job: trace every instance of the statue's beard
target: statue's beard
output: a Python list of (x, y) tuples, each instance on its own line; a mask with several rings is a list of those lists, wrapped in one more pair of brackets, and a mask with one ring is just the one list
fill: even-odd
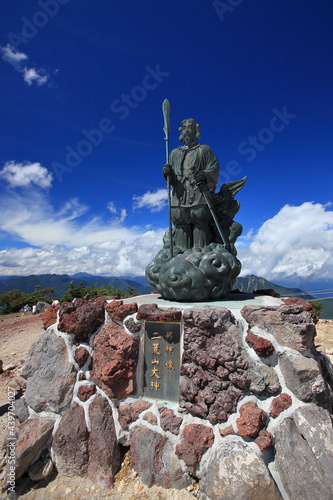
[(192, 142), (193, 142), (191, 135), (185, 132), (181, 133), (181, 134), (179, 138), (180, 142), (182, 142), (188, 145)]

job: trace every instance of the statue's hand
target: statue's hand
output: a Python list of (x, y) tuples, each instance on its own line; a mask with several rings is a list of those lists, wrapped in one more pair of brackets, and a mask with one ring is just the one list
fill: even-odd
[(194, 174), (194, 176), (197, 186), (198, 186), (202, 185), (206, 183), (206, 177), (204, 173), (202, 172), (198, 172)]
[(163, 175), (166, 177), (170, 176), (173, 172), (172, 166), (169, 164), (165, 164), (163, 167)]

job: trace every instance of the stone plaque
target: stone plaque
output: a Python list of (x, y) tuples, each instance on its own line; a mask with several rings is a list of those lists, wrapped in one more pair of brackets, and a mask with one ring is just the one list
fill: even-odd
[(145, 321), (144, 344), (144, 359), (143, 382), (143, 395), (144, 397), (174, 402), (178, 402), (179, 396), (180, 358), (181, 323), (171, 323), (155, 322)]

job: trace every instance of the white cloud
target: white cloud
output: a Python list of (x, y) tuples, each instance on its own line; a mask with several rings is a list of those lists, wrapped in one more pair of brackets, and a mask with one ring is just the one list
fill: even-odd
[(148, 208), (153, 212), (160, 211), (166, 206), (167, 202), (167, 189), (160, 188), (156, 191), (151, 193), (150, 191), (141, 196), (133, 196), (133, 202), (134, 200), (133, 207), (134, 209), (143, 208)]
[[(31, 187), (23, 193), (16, 190), (6, 191), (0, 199), (0, 231), (6, 236), (25, 243), (27, 248), (4, 250), (0, 251), (0, 274), (19, 274), (66, 273), (70, 274), (80, 271), (85, 271), (92, 274), (110, 275), (142, 275), (146, 266), (161, 248), (164, 230), (153, 231), (143, 227), (125, 227), (123, 223), (127, 215), (126, 208), (117, 209), (111, 201), (108, 207), (114, 217), (108, 222), (99, 217), (89, 217), (89, 207), (75, 198), (68, 200), (58, 209), (51, 205), (44, 191), (36, 187)], [(15, 185), (19, 184), (20, 175), (12, 168), (9, 173), (15, 178)]]
[(8, 161), (4, 166), (0, 172), (0, 178), (6, 181), (12, 187), (27, 187), (34, 185), (43, 188), (50, 188), (52, 181), (52, 174), (38, 162), (32, 163), (16, 163), (13, 161)]
[(110, 212), (110, 213), (115, 216), (111, 219), (111, 224), (114, 226), (122, 224), (125, 220), (127, 216), (127, 211), (124, 207), (118, 211), (114, 202), (109, 202), (107, 206), (107, 207)]
[(55, 220), (65, 222), (76, 219), (80, 217), (86, 213), (90, 208), (86, 205), (82, 204), (77, 198), (72, 198), (63, 205), (60, 210), (56, 211), (53, 217)]
[(114, 202), (109, 202), (109, 204), (107, 206), (108, 210), (113, 214), (116, 214), (117, 213), (116, 204), (115, 206)]
[(25, 67), (23, 71), (23, 78), (25, 82), (29, 85), (30, 85), (34, 82), (39, 86), (40, 86), (46, 83), (49, 77), (45, 74), (45, 70), (41, 69), (37, 70), (34, 68), (27, 68)]
[(0, 230), (14, 238), (33, 246), (56, 245), (64, 245), (70, 247), (74, 247), (112, 240), (120, 240), (127, 243), (135, 239), (143, 230), (139, 228), (128, 228), (120, 223), (126, 218), (126, 210), (122, 209), (116, 222), (105, 221), (100, 217), (88, 217), (88, 207), (75, 198), (68, 201), (58, 210), (51, 206), (43, 192), (37, 189), (30, 188), (23, 193), (9, 191), (0, 198)]
[(24, 53), (15, 51), (15, 50), (10, 44), (6, 44), (8, 45), (4, 47), (1, 47), (2, 57), (4, 60), (8, 62), (16, 68), (20, 67), (21, 60), (22, 61), (27, 60), (28, 56)]
[(42, 68), (27, 67), (23, 62), (27, 61), (29, 59), (28, 55), (22, 52), (18, 52), (16, 49), (9, 44), (4, 47), (0, 47), (2, 55), (2, 59), (6, 61), (14, 67), (16, 71), (22, 74), (25, 82), (30, 86), (35, 83), (39, 86), (46, 84), (50, 77), (46, 74), (46, 71)]
[(0, 251), (0, 274), (10, 274), (19, 275), (55, 273), (60, 274), (70, 274), (83, 271), (88, 273), (107, 276), (136, 275), (143, 275), (145, 268), (162, 246), (162, 239), (164, 231), (148, 231), (144, 232), (130, 241), (125, 239), (111, 240), (73, 248), (68, 248), (62, 245), (46, 245), (40, 248), (33, 248), (13, 249)]
[(242, 275), (253, 274), (275, 281), (297, 278), (310, 280), (332, 277), (333, 261), (333, 212), (330, 205), (325, 205), (306, 202), (299, 206), (293, 206), (287, 205), (282, 208), (277, 215), (265, 222), (259, 230), (257, 234), (252, 237), (252, 241), (249, 245), (245, 244), (239, 246), (239, 256), (243, 268)]
[[(76, 199), (69, 200), (58, 212), (51, 207), (41, 192), (35, 192), (22, 198), (15, 193), (12, 198), (0, 201), (0, 229), (26, 243), (28, 248), (4, 250), (0, 253), (0, 274), (22, 274), (65, 273), (70, 274), (81, 271), (96, 274), (112, 276), (127, 275), (142, 275), (146, 266), (161, 248), (164, 230), (149, 230), (140, 227), (128, 228), (120, 223), (116, 226), (97, 218), (86, 221), (88, 208)], [(251, 241), (242, 239), (237, 246), (244, 274), (256, 274), (272, 281), (299, 279), (315, 280), (320, 278), (331, 277), (333, 265), (333, 212), (331, 206), (307, 202), (299, 206), (285, 206), (272, 218), (265, 222), (256, 234), (251, 236)], [(114, 209), (119, 218), (125, 217), (125, 208), (118, 212), (116, 207), (111, 205)], [(27, 245), (32, 245), (39, 248), (32, 248)]]
[(120, 210), (120, 214), (117, 220), (117, 223), (123, 223), (125, 220), (127, 216), (127, 210), (123, 208), (123, 209)]

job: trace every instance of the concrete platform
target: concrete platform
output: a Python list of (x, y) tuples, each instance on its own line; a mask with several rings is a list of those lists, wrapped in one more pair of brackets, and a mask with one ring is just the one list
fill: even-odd
[(124, 303), (129, 303), (136, 302), (139, 306), (143, 304), (157, 304), (158, 307), (162, 309), (176, 308), (182, 310), (189, 308), (206, 306), (211, 307), (224, 307), (232, 311), (236, 319), (242, 319), (240, 312), (242, 308), (249, 305), (256, 306), (278, 306), (283, 304), (281, 298), (277, 298), (266, 295), (238, 294), (232, 294), (223, 299), (217, 301), (201, 302), (181, 302), (165, 300), (160, 294), (149, 294), (145, 295), (142, 295), (130, 298), (122, 299)]

